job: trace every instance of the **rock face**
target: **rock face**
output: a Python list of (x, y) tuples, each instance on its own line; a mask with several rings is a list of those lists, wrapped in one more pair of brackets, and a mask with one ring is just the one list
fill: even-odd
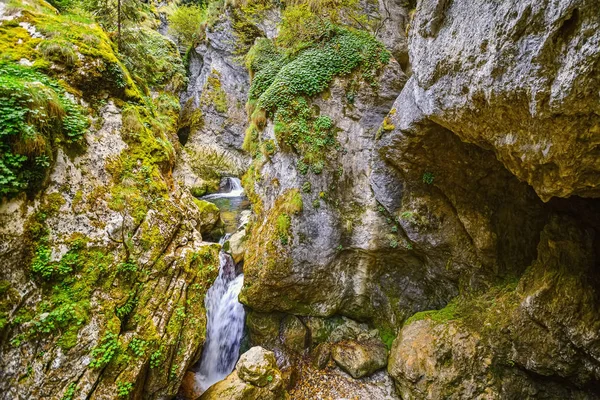
[(537, 258), (516, 286), (500, 288), (460, 305), (451, 311), (433, 313), (406, 325), (401, 331), (391, 351), (389, 370), (403, 398), (427, 399), (442, 398), (513, 398), (525, 395), (537, 398), (600, 398), (598, 390), (600, 379), (599, 335), (600, 317), (597, 306), (597, 284), (590, 280), (590, 273), (596, 266), (598, 236), (589, 229), (582, 229), (567, 218), (552, 218), (542, 233)]
[[(178, 107), (171, 83), (155, 88), (156, 96), (141, 97), (143, 78), (132, 81), (131, 74), (116, 55), (106, 34), (96, 24), (74, 23), (71, 15), (66, 18), (45, 2), (31, 1), (22, 11), (16, 2), (11, 8), (10, 23), (2, 26), (2, 45), (17, 49), (34, 39), (36, 44), (27, 55), (32, 61), (46, 63), (45, 72), (63, 80), (77, 102), (85, 105), (91, 124), (80, 147), (69, 148), (63, 143), (55, 149), (48, 176), (39, 191), (1, 200), (0, 209), (0, 372), (0, 398), (107, 399), (121, 397), (150, 399), (169, 398), (175, 395), (186, 369), (199, 358), (205, 334), (206, 320), (203, 297), (217, 273), (219, 245), (204, 242), (202, 236), (219, 218), (212, 208), (197, 203), (172, 177), (175, 158)], [(62, 44), (86, 53), (73, 55), (82, 64), (76, 72), (61, 65), (61, 61), (44, 60), (45, 54), (32, 49), (38, 45), (42, 47), (51, 40), (37, 32), (34, 38), (18, 25), (24, 18), (32, 32), (43, 28), (46, 35), (60, 37)], [(184, 70), (174, 44), (157, 34), (162, 55), (169, 63), (169, 71)], [(2, 50), (3, 59), (10, 63), (10, 55)], [(19, 33), (8, 37), (5, 32)]]
[[(340, 313), (363, 318), (373, 313), (374, 298), (380, 290), (378, 280), (381, 265), (373, 254), (390, 247), (384, 232), (391, 228), (386, 221), (386, 216), (377, 210), (377, 204), (369, 186), (368, 171), (371, 152), (375, 144), (374, 137), (380, 124), (400, 89), (405, 79), (397, 63), (393, 61), (379, 77), (379, 88), (376, 93), (365, 85), (357, 93), (353, 105), (344, 104), (346, 80), (336, 80), (325, 97), (314, 100), (323, 115), (336, 116), (337, 139), (343, 148), (334, 164), (336, 168), (326, 168), (319, 174), (301, 174), (296, 167), (298, 156), (280, 150), (261, 166), (260, 180), (248, 190), (255, 191), (267, 215), (275, 221), (293, 190), (308, 188), (300, 193), (303, 210), (300, 218), (293, 218), (289, 246), (277, 250), (279, 268), (261, 268), (260, 264), (265, 262), (270, 253), (264, 253), (264, 244), (269, 242), (276, 246), (268, 216), (254, 225), (254, 230), (247, 247), (245, 270), (247, 286), (241, 293), (241, 301), (255, 310), (264, 312), (279, 311), (308, 315), (328, 316)], [(266, 137), (273, 137), (273, 125), (269, 123), (265, 131)], [(378, 232), (382, 234), (371, 235), (366, 232)]]
[(574, 195), (586, 197), (600, 197), (597, 177), (600, 169), (598, 150), (600, 139), (600, 121), (597, 95), (600, 85), (598, 74), (600, 55), (600, 22), (597, 17), (598, 2), (593, 0), (543, 1), (512, 1), (500, 3), (481, 1), (454, 1), (426, 0), (419, 2), (412, 25), (409, 48), (414, 84), (409, 85), (410, 95), (419, 109), (431, 120), (451, 131), (462, 140), (492, 151), (499, 161), (520, 180), (529, 183), (544, 202), (554, 196), (563, 197)]
[(224, 380), (215, 384), (202, 395), (198, 400), (263, 400), (277, 400), (284, 399), (286, 395), (283, 384), (281, 373), (277, 367), (274, 354), (258, 346), (252, 348), (242, 355), (239, 360), (234, 371)]
[(205, 40), (189, 53), (189, 65), (190, 81), (186, 90), (181, 96), (182, 108), (178, 134), (182, 147), (178, 161), (173, 175), (196, 195), (201, 195), (208, 191), (217, 191), (220, 177), (225, 175), (234, 176), (241, 175), (247, 166), (248, 158), (241, 150), (247, 117), (244, 109), (249, 85), (248, 73), (240, 61), (237, 34), (234, 28), (235, 11), (228, 8), (224, 11), (224, 18), (207, 27)]

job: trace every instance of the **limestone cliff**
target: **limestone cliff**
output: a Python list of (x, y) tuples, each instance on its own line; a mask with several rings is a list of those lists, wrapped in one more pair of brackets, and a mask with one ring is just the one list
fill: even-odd
[[(145, 25), (137, 33), (146, 46), (144, 58), (156, 75), (146, 75), (145, 64), (132, 53), (117, 57), (116, 48), (102, 29), (86, 16), (64, 15), (45, 2), (24, 1), (1, 7), (3, 135), (25, 126), (45, 150), (40, 154), (35, 146), (2, 147), (2, 163), (15, 169), (2, 171), (2, 192), (5, 197), (0, 207), (0, 300), (0, 397), (8, 399), (43, 398), (53, 399), (168, 398), (175, 396), (186, 368), (199, 358), (207, 324), (202, 298), (216, 275), (218, 246), (203, 242), (202, 237), (220, 218), (214, 206), (195, 200), (173, 180), (172, 172), (176, 157), (179, 105), (176, 94), (185, 83), (185, 69), (175, 45)], [(26, 155), (18, 159), (34, 158), (40, 167), (38, 175), (22, 175), (14, 164), (7, 164), (10, 152)], [(6, 118), (8, 106), (24, 117), (24, 125), (17, 125)], [(81, 127), (74, 139), (65, 134)], [(44, 125), (37, 122), (46, 117), (54, 119)], [(56, 128), (55, 121), (62, 122), (63, 129)], [(7, 93), (15, 84), (18, 91)]]

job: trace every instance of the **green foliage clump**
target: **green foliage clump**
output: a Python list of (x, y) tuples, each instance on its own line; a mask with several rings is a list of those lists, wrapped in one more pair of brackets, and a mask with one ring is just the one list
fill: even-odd
[(162, 363), (163, 353), (163, 348), (161, 345), (161, 347), (152, 353), (150, 357), (150, 368), (154, 369), (158, 367)]
[(206, 8), (196, 5), (182, 5), (175, 8), (173, 12), (168, 16), (169, 24), (169, 29), (171, 33), (183, 46), (188, 47), (192, 46), (198, 43), (202, 36), (202, 26), (206, 19)]
[(453, 320), (459, 318), (458, 307), (458, 303), (455, 301), (451, 302), (445, 307), (439, 310), (424, 311), (416, 313), (405, 321), (405, 325), (421, 320), (427, 319), (436, 322), (443, 322)]
[(123, 31), (122, 35), (121, 56), (123, 63), (142, 87), (149, 87), (155, 89), (163, 89), (170, 92), (177, 93), (183, 89), (187, 81), (185, 68), (177, 47), (173, 42), (153, 29), (137, 27)]
[(433, 182), (435, 178), (434, 174), (430, 172), (425, 172), (422, 177), (422, 179), (423, 183), (431, 185)]
[(221, 84), (221, 75), (219, 71), (213, 69), (208, 77), (203, 89), (202, 96), (200, 100), (202, 105), (211, 105), (220, 113), (227, 113), (228, 108), (226, 95)]
[(281, 244), (286, 245), (288, 244), (288, 238), (289, 230), (291, 226), (291, 217), (285, 213), (278, 216), (276, 223), (276, 227), (279, 237)]
[(294, 149), (304, 156), (304, 162), (310, 165), (317, 166), (312, 171), (318, 174), (323, 168), (318, 166), (322, 161), (326, 147), (334, 146), (336, 142), (335, 135), (335, 127), (332, 120), (329, 116), (321, 115), (315, 116), (304, 97), (299, 97), (291, 102), (288, 107), (278, 109), (275, 114), (274, 120), (275, 124), (274, 129), (276, 138), (280, 144)]
[(117, 271), (121, 273), (127, 274), (128, 273), (133, 273), (137, 272), (137, 265), (135, 261), (130, 259), (129, 259), (117, 265)]
[(119, 347), (118, 335), (112, 332), (107, 332), (101, 340), (100, 344), (92, 350), (91, 354), (93, 358), (90, 363), (90, 367), (95, 368), (101, 368), (107, 365), (113, 358), (117, 354)]
[[(321, 114), (310, 105), (310, 98), (324, 91), (335, 76), (345, 76), (356, 71), (367, 82), (375, 84), (375, 76), (383, 66), (389, 62), (390, 55), (383, 45), (366, 32), (339, 26), (315, 16), (314, 22), (319, 28), (312, 26), (304, 26), (311, 34), (306, 33), (306, 47), (296, 53), (280, 47), (268, 39), (259, 39), (244, 59), (252, 77), (252, 83), (250, 88), (247, 109), (251, 117), (251, 124), (246, 134), (245, 149), (255, 150), (258, 135), (268, 117), (273, 119), (276, 138), (280, 146), (296, 151), (303, 156), (302, 163), (312, 167), (312, 171), (317, 174), (323, 170), (326, 149), (336, 145), (336, 127), (330, 117)], [(295, 8), (297, 12), (312, 12), (305, 4)], [(280, 36), (277, 43), (291, 45), (292, 39), (289, 44)], [(290, 16), (289, 24), (293, 24)]]
[(119, 319), (124, 320), (129, 316), (134, 309), (137, 304), (137, 297), (135, 296), (135, 292), (132, 291), (129, 295), (126, 302), (122, 305), (115, 308), (115, 314)]
[(88, 121), (81, 108), (68, 98), (64, 89), (59, 83), (32, 68), (9, 63), (0, 63), (0, 195), (13, 195), (21, 191), (38, 189), (52, 161), (54, 148), (61, 143), (69, 144), (80, 142), (88, 125)]
[(47, 280), (59, 276), (57, 277), (65, 276), (71, 273), (81, 265), (81, 261), (79, 257), (80, 244), (77, 244), (63, 256), (59, 262), (51, 262), (51, 250), (46, 244), (42, 244), (37, 247), (31, 266), (32, 272), (36, 275), (38, 275)]
[(130, 394), (133, 390), (134, 385), (130, 382), (125, 382), (117, 381), (117, 394), (118, 398), (128, 398)]
[(146, 352), (148, 346), (148, 342), (142, 339), (137, 338), (133, 338), (129, 345), (129, 347), (134, 354), (138, 357), (143, 357)]
[[(360, 69), (365, 80), (372, 82), (378, 70), (390, 61), (390, 54), (381, 43), (365, 32), (338, 27), (334, 27), (331, 39), (317, 45), (302, 52), (295, 58), (283, 66), (269, 87), (256, 98), (258, 106), (271, 112), (278, 108), (285, 107), (298, 96), (313, 96), (323, 91), (335, 76), (342, 76), (350, 74), (354, 69)], [(253, 93), (256, 97), (260, 93)]]
[(73, 383), (70, 383), (65, 392), (61, 400), (71, 400), (74, 398), (75, 392), (77, 388), (77, 384), (75, 382), (71, 382)]
[(302, 186), (302, 191), (305, 193), (310, 193), (312, 188), (311, 189), (311, 185), (310, 181), (306, 181), (308, 182), (304, 182)]

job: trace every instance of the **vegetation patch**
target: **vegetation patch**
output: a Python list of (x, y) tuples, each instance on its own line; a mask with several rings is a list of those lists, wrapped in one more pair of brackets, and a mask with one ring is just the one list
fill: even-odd
[(375, 77), (384, 65), (390, 61), (390, 55), (383, 45), (366, 32), (325, 22), (317, 22), (306, 27), (313, 33), (305, 33), (309, 45), (302, 45), (302, 50), (279, 47), (277, 43), (281, 43), (291, 45), (291, 41), (280, 39), (286, 30), (282, 28), (282, 33), (276, 43), (268, 39), (259, 39), (247, 55), (245, 61), (252, 78), (247, 108), (251, 118), (251, 123), (246, 133), (244, 148), (251, 153), (255, 153), (260, 131), (264, 126), (267, 118), (272, 118), (275, 126), (275, 136), (280, 147), (292, 150), (303, 156), (303, 163), (313, 167), (312, 171), (317, 174), (322, 171), (327, 149), (336, 146), (336, 129), (330, 116), (323, 115), (311, 105), (311, 98), (327, 89), (331, 81), (337, 76), (346, 76), (356, 71), (363, 80), (376, 86)]
[(0, 63), (0, 195), (13, 195), (21, 191), (32, 191), (39, 188), (53, 160), (56, 147), (63, 142), (68, 145), (80, 142), (88, 125), (88, 121), (80, 107), (67, 97), (64, 88), (55, 81), (31, 68), (14, 64)]

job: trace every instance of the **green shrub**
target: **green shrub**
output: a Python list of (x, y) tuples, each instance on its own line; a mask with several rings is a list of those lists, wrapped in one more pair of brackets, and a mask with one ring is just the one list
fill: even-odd
[(123, 62), (129, 71), (137, 78), (136, 80), (151, 88), (158, 89), (164, 89), (173, 92), (178, 92), (184, 88), (187, 80), (185, 68), (176, 45), (169, 39), (152, 29), (135, 27), (136, 28), (123, 30), (121, 52)]
[(423, 183), (425, 183), (431, 185), (433, 182), (435, 178), (434, 174), (430, 172), (425, 172), (423, 175), (422, 179)]
[(134, 385), (130, 382), (125, 382), (117, 381), (117, 394), (118, 398), (127, 398), (133, 390)]
[(171, 32), (181, 44), (187, 47), (195, 45), (201, 38), (202, 34), (201, 26), (206, 20), (206, 9), (202, 7), (194, 5), (183, 5), (176, 8), (169, 16), (169, 28)]
[[(344, 76), (357, 71), (365, 81), (375, 85), (375, 77), (378, 72), (390, 59), (390, 55), (383, 45), (366, 32), (342, 27), (328, 23), (326, 33), (320, 33), (315, 36), (307, 34), (307, 48), (295, 55), (280, 49), (267, 39), (259, 39), (244, 60), (253, 78), (249, 92), (247, 110), (251, 116), (251, 134), (257, 138), (265, 117), (273, 118), (275, 135), (279, 145), (283, 148), (292, 149), (304, 157), (298, 166), (302, 174), (307, 172), (306, 164), (317, 174), (322, 172), (327, 149), (336, 146), (336, 128), (331, 117), (319, 114), (310, 104), (311, 98), (325, 90), (336, 76)], [(307, 4), (295, 8), (298, 13), (309, 12)], [(277, 43), (289, 45), (280, 35)], [(291, 24), (292, 11), (288, 10)]]
[(51, 39), (42, 41), (39, 46), (39, 49), (41, 53), (46, 59), (69, 67), (74, 65), (78, 60), (78, 58), (71, 43), (61, 39)]

